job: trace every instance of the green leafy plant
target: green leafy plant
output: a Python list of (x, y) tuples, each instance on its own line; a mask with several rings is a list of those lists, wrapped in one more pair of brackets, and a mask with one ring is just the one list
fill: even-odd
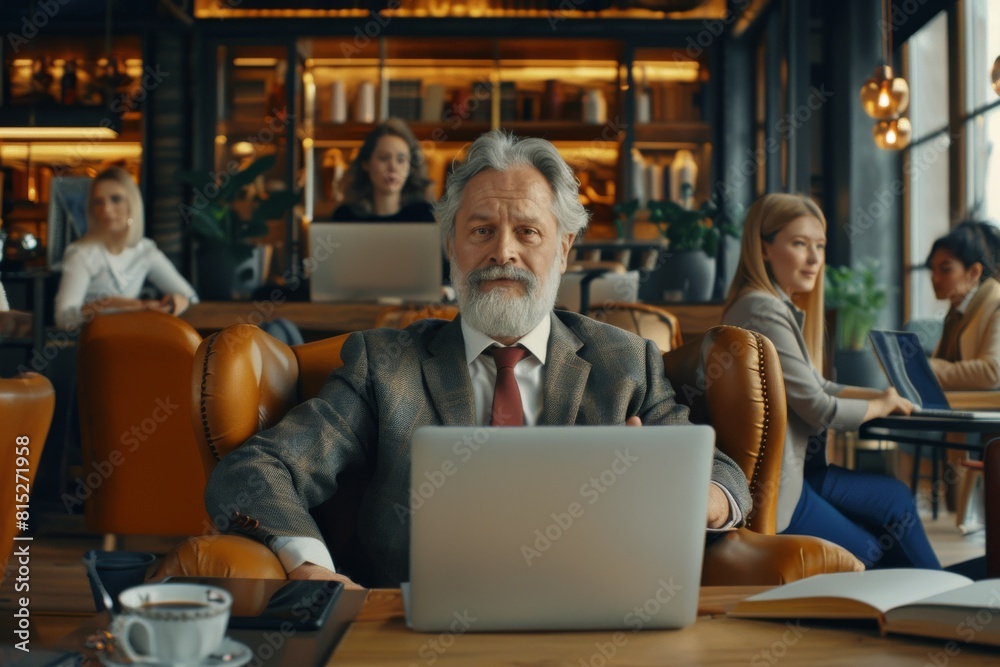
[[(649, 201), (647, 207), (650, 212), (650, 221), (658, 226), (661, 232), (670, 242), (670, 249), (674, 251), (684, 251), (701, 250), (714, 259), (717, 255), (720, 239), (722, 234), (739, 237), (741, 233), (740, 225), (734, 219), (727, 216), (716, 200), (713, 198), (706, 201), (697, 209), (686, 209), (672, 201)], [(741, 209), (735, 213), (740, 214)]]
[(836, 347), (841, 350), (863, 350), (870, 330), (875, 326), (880, 311), (884, 308), (887, 298), (887, 291), (878, 281), (878, 264), (874, 262), (866, 262), (856, 268), (827, 266), (825, 274), (825, 288), (824, 297), (827, 308), (837, 310), (836, 327)]
[(222, 249), (238, 262), (251, 257), (254, 246), (253, 239), (266, 235), (268, 231), (267, 220), (281, 217), (299, 202), (300, 194), (289, 190), (285, 190), (253, 195), (245, 209), (237, 206), (246, 187), (276, 164), (276, 156), (270, 155), (256, 159), (244, 169), (232, 174), (225, 172), (218, 176), (212, 172), (195, 170), (182, 170), (177, 173), (177, 179), (192, 186), (194, 193), (192, 204), (182, 206), (181, 211), (193, 234), (206, 245)]
[(614, 222), (618, 238), (622, 239), (627, 238), (633, 228), (634, 220), (636, 214), (639, 208), (639, 199), (633, 199), (626, 202), (617, 203), (613, 206)]

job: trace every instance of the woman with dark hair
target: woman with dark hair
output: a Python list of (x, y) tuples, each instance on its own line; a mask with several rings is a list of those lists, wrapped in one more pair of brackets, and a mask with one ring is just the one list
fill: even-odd
[[(61, 328), (75, 328), (100, 311), (151, 310), (179, 314), (198, 299), (194, 289), (182, 276), (152, 240), (144, 236), (144, 220), (141, 193), (129, 173), (120, 167), (111, 167), (98, 174), (90, 184), (86, 207), (87, 233), (79, 240), (69, 244), (64, 255), (61, 282), (55, 298), (55, 322)], [(138, 299), (147, 277), (164, 295), (162, 299)]]
[(434, 222), (432, 204), (426, 200), (427, 187), (433, 182), (427, 175), (426, 165), (418, 143), (405, 123), (397, 119), (390, 119), (375, 128), (366, 138), (357, 156), (348, 169), (344, 204), (334, 211), (332, 220), (338, 222)]
[(930, 362), (936, 376), (944, 390), (992, 390), (1000, 388), (1000, 284), (997, 280), (1000, 256), (1000, 229), (987, 222), (965, 221), (933, 244), (926, 262), (937, 298), (950, 300), (951, 307), (946, 317), (942, 337)]
[(823, 284), (827, 227), (823, 213), (811, 199), (798, 195), (771, 193), (760, 198), (749, 209), (743, 233), (741, 253), (724, 312), (723, 323), (759, 332), (773, 343), (781, 364), (787, 406), (787, 423), (778, 497), (777, 526), (778, 533), (819, 536), (851, 551), (867, 567), (941, 567), (926, 536), (910, 492), (904, 484), (887, 476), (864, 473), (827, 464), (825, 435), (828, 429), (856, 430), (862, 422), (894, 413), (909, 414), (914, 406), (891, 388), (884, 391), (836, 384), (822, 377), (824, 325)]

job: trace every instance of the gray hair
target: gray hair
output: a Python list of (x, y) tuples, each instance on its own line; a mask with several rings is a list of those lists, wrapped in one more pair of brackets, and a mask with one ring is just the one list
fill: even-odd
[(589, 213), (579, 201), (579, 181), (553, 144), (541, 138), (520, 138), (500, 130), (494, 130), (482, 135), (472, 143), (463, 162), (455, 163), (453, 173), (449, 176), (444, 194), (435, 206), (435, 214), (441, 226), (444, 239), (453, 239), (455, 232), (455, 218), (461, 204), (464, 191), (469, 181), (482, 170), (491, 169), (501, 172), (513, 167), (526, 166), (535, 168), (545, 177), (551, 188), (554, 196), (551, 210), (557, 221), (561, 235), (580, 234), (585, 228), (589, 219)]

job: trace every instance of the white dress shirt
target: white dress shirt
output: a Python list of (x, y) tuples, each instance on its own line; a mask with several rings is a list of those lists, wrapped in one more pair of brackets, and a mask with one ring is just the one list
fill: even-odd
[[(515, 366), (514, 372), (522, 402), (525, 426), (532, 426), (538, 423), (543, 409), (543, 372), (551, 329), (551, 316), (547, 315), (541, 322), (516, 343), (531, 353)], [(460, 322), (465, 343), (466, 358), (474, 395), (474, 411), (477, 426), (486, 426), (490, 424), (497, 372), (495, 360), (487, 350), (491, 347), (506, 347), (488, 336), (472, 328), (464, 319)], [(324, 543), (316, 538), (300, 537), (278, 537), (273, 542), (272, 547), (287, 572), (308, 561), (334, 571), (332, 559)], [(722, 528), (708, 530), (713, 532), (729, 530), (741, 521), (742, 515), (734, 498), (724, 486), (712, 481), (725, 495), (728, 500), (730, 509), (729, 520)]]
[(71, 243), (64, 254), (61, 281), (55, 300), (55, 320), (58, 327), (67, 328), (79, 325), (83, 320), (81, 309), (84, 304), (114, 295), (137, 299), (147, 278), (165, 294), (180, 294), (193, 303), (199, 302), (194, 288), (188, 283), (151, 239), (143, 238), (135, 246), (127, 247), (119, 254), (112, 254), (102, 243), (88, 239)]
[(0, 311), (5, 311), (9, 310), (9, 304), (2, 283), (0, 283)]

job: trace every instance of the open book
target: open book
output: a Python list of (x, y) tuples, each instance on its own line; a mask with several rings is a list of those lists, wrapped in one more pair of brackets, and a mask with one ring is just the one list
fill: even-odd
[(784, 585), (746, 599), (735, 606), (730, 615), (743, 618), (874, 619), (883, 633), (899, 633), (1000, 646), (1000, 579), (973, 581), (963, 576), (943, 571), (916, 569), (890, 569), (818, 575)]

